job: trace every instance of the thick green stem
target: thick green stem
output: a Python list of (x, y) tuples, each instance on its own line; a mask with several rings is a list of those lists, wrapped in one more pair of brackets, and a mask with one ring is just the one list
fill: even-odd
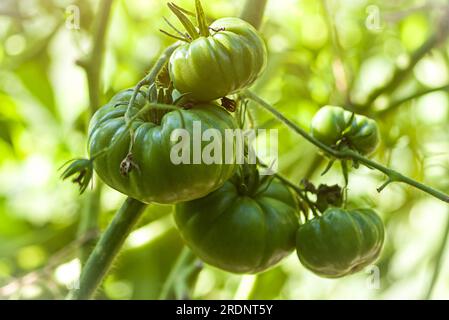
[[(83, 238), (87, 234), (93, 233), (97, 235), (98, 229), (98, 217), (101, 210), (101, 201), (102, 184), (100, 180), (98, 180), (96, 185), (92, 191), (86, 194), (86, 198), (84, 200), (84, 206), (82, 212), (77, 234), (78, 238)], [(79, 254), (82, 265), (86, 262), (92, 248), (96, 242), (99, 236), (93, 236), (93, 237), (81, 245)]]
[[(83, 270), (80, 280), (79, 289), (71, 296), (75, 299), (88, 299), (92, 296), (96, 289), (100, 284), (104, 276), (108, 270), (114, 258), (118, 253), (124, 241), (146, 205), (134, 199), (128, 198), (120, 209), (115, 217), (97, 244), (94, 250), (91, 254)], [(131, 100), (135, 99), (140, 88), (144, 85), (152, 82), (168, 60), (172, 53), (180, 43), (176, 43), (165, 50), (148, 75), (144, 79), (140, 81)], [(130, 107), (132, 105), (130, 100)]]
[(90, 256), (84, 268), (79, 281), (79, 288), (74, 291), (72, 299), (85, 300), (91, 298), (107, 273), (114, 259), (117, 255), (124, 242), (146, 207), (146, 204), (140, 202), (132, 198), (128, 198), (116, 214), (114, 218), (100, 239)]
[(240, 16), (242, 19), (248, 22), (253, 25), (256, 29), (259, 29), (262, 23), (263, 15), (264, 17), (264, 12), (267, 2), (267, 0), (246, 0), (243, 10)]
[(351, 150), (346, 150), (340, 151), (327, 146), (310, 135), (304, 130), (287, 118), (275, 108), (267, 102), (255, 94), (248, 90), (245, 90), (242, 95), (254, 101), (276, 117), (280, 121), (290, 128), (295, 132), (320, 149), (330, 156), (340, 159), (350, 159), (355, 160), (364, 165), (370, 168), (373, 168), (383, 173), (387, 176), (389, 181), (384, 187), (391, 182), (401, 182), (410, 185), (439, 199), (449, 204), (449, 196), (444, 193), (412, 179), (378, 163), (363, 156), (358, 153)]
[(448, 216), (445, 227), (443, 230), (443, 233), (442, 238), (434, 259), (435, 263), (431, 281), (425, 295), (425, 300), (431, 299), (434, 288), (439, 276), (444, 262), (443, 257), (447, 247), (447, 243), (449, 238), (449, 218)]

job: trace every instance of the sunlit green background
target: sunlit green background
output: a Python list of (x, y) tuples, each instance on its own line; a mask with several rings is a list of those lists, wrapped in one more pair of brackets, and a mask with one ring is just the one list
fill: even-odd
[[(91, 47), (91, 27), (96, 18), (98, 1), (30, 0), (1, 0), (0, 8), (0, 299), (64, 299), (80, 273), (77, 227), (89, 193), (80, 196), (75, 185), (60, 180), (58, 168), (70, 159), (86, 155), (86, 128), (89, 101), (86, 74), (75, 62), (86, 55)], [(438, 33), (446, 1), (371, 1), (327, 0), (327, 12), (322, 1), (290, 0), (269, 0), (262, 31), (269, 49), (269, 67), (254, 87), (255, 91), (300, 125), (307, 128), (315, 111), (324, 104), (362, 104), (369, 93), (386, 82), (396, 69), (407, 68), (412, 53), (434, 35)], [(177, 281), (178, 291), (185, 297), (196, 299), (412, 299), (427, 298), (436, 263), (441, 257), (441, 267), (431, 298), (449, 299), (449, 254), (442, 248), (449, 212), (448, 205), (409, 187), (395, 184), (389, 186), (380, 194), (375, 190), (386, 178), (376, 172), (363, 168), (351, 172), (349, 191), (350, 205), (375, 207), (387, 224), (387, 238), (382, 256), (375, 267), (339, 280), (322, 279), (303, 268), (294, 253), (276, 268), (256, 276), (233, 275), (205, 265), (192, 291), (184, 290), (182, 281)], [(360, 111), (378, 119), (384, 143), (375, 155), (376, 160), (431, 186), (449, 193), (449, 120), (448, 89), (436, 91), (398, 105), (391, 111), (378, 113), (396, 100), (424, 89), (443, 86), (449, 83), (449, 43), (443, 38), (413, 69), (394, 90)], [(106, 45), (101, 92), (104, 102), (115, 92), (134, 85), (149, 69), (160, 52), (172, 41), (157, 30), (165, 27), (163, 16), (175, 20), (162, 0), (116, 0), (113, 5)], [(103, 299), (156, 299), (183, 245), (171, 218), (172, 207), (151, 205), (128, 241), (97, 297)], [(319, 176), (326, 164), (311, 145), (273, 121), (263, 112), (257, 111), (258, 125), (280, 129), (280, 170), (295, 182), (308, 175), (314, 183), (343, 183), (337, 167), (324, 177)], [(111, 189), (104, 187), (101, 199), (100, 225), (103, 230), (125, 197)], [(243, 0), (203, 0), (210, 18), (239, 14)], [(73, 5), (80, 10), (80, 30), (73, 28), (70, 11)], [(193, 0), (179, 0), (175, 3), (193, 9)]]

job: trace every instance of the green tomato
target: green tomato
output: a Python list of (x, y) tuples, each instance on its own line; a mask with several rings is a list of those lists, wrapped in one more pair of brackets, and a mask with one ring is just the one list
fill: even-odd
[[(128, 155), (130, 143), (130, 135), (124, 117), (132, 91), (125, 91), (118, 94), (107, 104), (98, 110), (92, 119), (89, 128), (89, 136), (88, 147), (90, 156), (95, 158), (94, 163), (94, 168), (98, 175), (106, 184), (124, 194), (143, 202), (174, 203), (200, 198), (222, 186), (234, 173), (237, 164), (225, 160), (223, 151), (223, 160), (210, 164), (206, 164), (201, 160), (199, 164), (193, 164), (193, 124), (196, 120), (201, 126), (201, 133), (210, 128), (217, 129), (224, 138), (226, 129), (234, 129), (238, 127), (234, 118), (222, 108), (214, 104), (202, 104), (188, 110), (180, 109), (167, 111), (156, 124), (148, 112), (139, 114), (133, 124), (135, 141), (132, 150), (132, 156), (128, 164), (132, 170), (125, 176), (121, 170), (123, 161)], [(190, 147), (189, 164), (185, 163), (175, 164), (171, 158), (172, 147), (180, 143), (171, 140), (171, 135), (174, 129), (187, 129), (189, 136), (185, 145)], [(146, 99), (143, 94), (139, 94), (131, 111), (131, 115), (137, 115), (138, 111), (145, 105)], [(212, 142), (201, 141), (201, 151), (207, 145)]]
[(209, 264), (233, 273), (257, 273), (270, 268), (292, 252), (295, 244), (295, 234), (298, 227), (297, 206), (294, 198), (288, 188), (280, 182), (272, 181), (269, 187), (265, 184), (258, 186), (252, 194), (240, 189), (238, 184), (228, 181), (220, 189), (201, 199), (176, 205), (175, 220), (182, 237), (196, 255)]
[(216, 21), (210, 26), (211, 30), (221, 30), (207, 37), (201, 37), (176, 49), (169, 60), (169, 72), (175, 88), (183, 94), (189, 94), (189, 98), (199, 101), (211, 101), (234, 93), (251, 85), (259, 76), (265, 68), (267, 61), (267, 53), (265, 44), (255, 28), (248, 23), (238, 18), (223, 18)]
[(340, 140), (350, 148), (354, 149), (363, 155), (370, 155), (375, 151), (379, 143), (379, 130), (376, 121), (362, 115), (357, 115), (340, 107), (334, 106), (324, 106), (316, 113), (312, 120), (311, 132), (314, 137), (323, 143), (329, 146), (335, 146)]
[(299, 227), (296, 238), (297, 253), (300, 261), (307, 268), (319, 276), (331, 278), (337, 278), (357, 272), (375, 261), (378, 257), (381, 251), (384, 240), (384, 226), (379, 216), (372, 209), (361, 209), (348, 211), (338, 208), (328, 208), (321, 217), (310, 220)]

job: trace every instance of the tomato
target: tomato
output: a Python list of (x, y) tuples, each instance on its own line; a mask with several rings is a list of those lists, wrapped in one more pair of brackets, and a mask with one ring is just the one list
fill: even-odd
[(193, 100), (200, 101), (211, 101), (234, 93), (251, 85), (259, 76), (265, 68), (267, 61), (267, 51), (264, 42), (254, 27), (239, 18), (222, 18), (214, 22), (210, 27), (213, 32), (207, 37), (202, 36), (176, 49), (169, 60), (169, 72), (175, 88)]
[[(204, 196), (222, 186), (234, 173), (236, 166), (232, 161), (225, 161), (223, 152), (223, 160), (217, 163), (207, 164), (201, 159), (200, 164), (192, 164), (193, 151), (190, 155), (190, 164), (184, 163), (177, 164), (173, 163), (170, 157), (171, 149), (179, 141), (171, 141), (170, 136), (174, 129), (186, 129), (190, 135), (186, 145), (190, 145), (191, 152), (194, 136), (192, 123), (196, 120), (201, 127), (201, 133), (210, 128), (216, 128), (225, 137), (224, 130), (229, 129), (237, 129), (237, 124), (233, 117), (224, 109), (214, 104), (202, 104), (189, 109), (166, 110), (159, 123), (152, 118), (148, 112), (136, 115), (139, 110), (145, 105), (146, 99), (143, 93), (138, 95), (131, 113), (137, 117), (133, 124), (135, 141), (132, 150), (131, 157), (127, 157), (130, 143), (130, 135), (126, 125), (124, 117), (132, 91), (125, 91), (118, 94), (107, 104), (98, 110), (92, 119), (89, 128), (89, 136), (88, 147), (90, 156), (95, 157), (94, 168), (98, 175), (106, 184), (122, 193), (143, 202), (172, 203), (191, 200)], [(126, 157), (129, 161), (125, 163), (131, 171), (127, 175), (120, 171)], [(211, 142), (201, 141), (201, 150)]]
[(321, 217), (311, 219), (299, 227), (296, 240), (298, 258), (304, 266), (319, 276), (331, 278), (337, 278), (357, 272), (377, 259), (381, 251), (384, 240), (384, 226), (379, 216), (372, 209), (361, 209), (348, 211), (338, 208), (328, 208)]
[(379, 143), (379, 131), (376, 121), (362, 115), (355, 114), (340, 107), (334, 106), (324, 106), (316, 113), (312, 120), (311, 132), (314, 137), (323, 143), (329, 146), (334, 146), (340, 142), (346, 146), (355, 150), (364, 155), (372, 154), (376, 149)]
[(256, 273), (268, 269), (293, 251), (295, 243), (295, 234), (298, 227), (297, 206), (294, 198), (288, 188), (278, 181), (273, 181), (268, 185), (264, 183), (257, 185), (253, 190), (241, 189), (236, 181), (228, 181), (218, 190), (203, 198), (189, 202), (177, 204), (175, 212), (175, 220), (181, 235), (192, 251), (208, 264), (235, 273)]

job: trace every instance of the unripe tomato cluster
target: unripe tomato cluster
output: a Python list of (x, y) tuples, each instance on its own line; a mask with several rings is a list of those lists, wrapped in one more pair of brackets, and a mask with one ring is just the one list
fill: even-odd
[[(149, 88), (139, 91), (133, 104), (129, 105), (133, 90), (122, 91), (96, 112), (90, 123), (88, 147), (97, 174), (106, 184), (124, 194), (146, 203), (177, 204), (174, 217), (181, 236), (194, 253), (208, 264), (235, 273), (257, 273), (274, 266), (296, 248), (299, 259), (306, 268), (323, 277), (340, 277), (357, 271), (371, 263), (379, 256), (384, 238), (383, 224), (375, 212), (369, 209), (347, 210), (329, 206), (323, 213), (301, 223), (298, 195), (277, 178), (260, 177), (256, 166), (223, 162), (219, 164), (173, 164), (169, 153), (175, 142), (169, 138), (174, 129), (183, 129), (192, 134), (194, 121), (201, 122), (203, 131), (213, 127), (223, 133), (226, 129), (238, 129), (236, 118), (214, 101), (250, 86), (264, 70), (267, 60), (266, 47), (257, 30), (243, 20), (236, 18), (224, 18), (216, 21), (207, 28), (201, 25), (196, 29), (184, 22), (189, 31), (200, 30), (200, 35), (190, 34), (185, 44), (174, 51), (167, 65), (170, 84), (155, 91), (156, 82)], [(348, 147), (366, 155), (374, 152), (379, 140), (377, 125), (371, 119), (353, 114), (337, 107), (323, 107), (312, 121), (312, 135), (321, 142), (332, 147)], [(188, 107), (175, 101), (174, 96), (185, 98), (189, 101)], [(152, 109), (152, 103), (159, 103), (164, 108)]]

